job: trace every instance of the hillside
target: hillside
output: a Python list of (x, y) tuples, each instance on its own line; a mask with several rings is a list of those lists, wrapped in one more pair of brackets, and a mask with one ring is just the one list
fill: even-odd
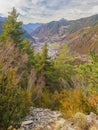
[[(89, 62), (87, 62), (87, 56), (84, 62), (78, 61), (70, 51), (66, 44), (50, 44), (45, 43), (42, 47), (42, 50), (38, 52), (35, 52), (33, 47), (31, 48), (32, 43), (26, 39), (22, 39), (23, 32), (22, 23), (18, 19), (18, 14), (15, 8), (9, 13), (8, 19), (4, 25), (2, 33), (0, 40), (0, 130), (16, 130), (20, 129), (20, 127), (24, 130), (86, 130), (92, 130), (93, 128), (98, 129), (98, 67), (98, 55), (94, 52), (92, 52)], [(93, 43), (97, 44), (98, 34), (98, 25), (88, 28), (83, 29), (69, 35), (69, 33), (65, 36), (65, 40), (69, 41), (69, 45), (73, 50), (76, 43), (76, 47), (74, 52), (82, 47), (82, 52), (84, 47), (93, 42)], [(60, 31), (62, 27), (68, 27), (68, 21), (63, 19), (58, 22), (51, 22), (45, 29), (49, 28), (55, 36), (62, 35)], [(48, 53), (54, 54), (51, 52), (56, 52), (56, 56), (51, 58)], [(51, 33), (49, 38), (53, 38)], [(78, 48), (77, 44), (81, 45)], [(83, 45), (83, 41), (85, 41)]]
[(33, 31), (40, 26), (41, 26), (41, 23), (29, 23), (27, 24), (23, 24), (23, 29), (29, 33), (29, 34)]
[(83, 29), (80, 31), (78, 31), (67, 36), (66, 38), (68, 42), (70, 48), (75, 52), (77, 52), (83, 54), (90, 54), (90, 51), (94, 50), (94, 51), (98, 53), (98, 25), (95, 25), (95, 26)]
[(98, 14), (85, 18), (82, 18), (78, 20), (70, 21), (69, 32), (72, 33), (84, 28), (90, 27), (95, 25), (98, 24)]
[(58, 21), (53, 21), (49, 23), (41, 25), (41, 26), (34, 30), (31, 34), (34, 39), (35, 39), (36, 43), (41, 43), (45, 42), (50, 43), (62, 43), (66, 42), (67, 39), (66, 38), (67, 35), (78, 31), (79, 30), (84, 29), (82, 28), (87, 28), (92, 27), (98, 23), (98, 15), (94, 15), (89, 17), (76, 20), (70, 21), (63, 19), (62, 19)]
[(62, 19), (58, 21), (53, 21), (49, 23), (45, 24), (43, 24), (32, 32), (31, 34), (34, 39), (39, 43), (47, 42), (48, 43), (52, 43), (57, 42), (61, 39), (59, 38), (62, 37), (63, 33), (65, 36), (68, 32), (67, 28), (69, 27), (67, 27), (69, 23), (67, 20), (63, 19)]

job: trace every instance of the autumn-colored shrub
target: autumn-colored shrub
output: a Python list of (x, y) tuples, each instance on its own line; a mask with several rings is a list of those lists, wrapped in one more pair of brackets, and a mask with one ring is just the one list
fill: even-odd
[(61, 110), (64, 114), (66, 118), (72, 117), (76, 112), (81, 112), (89, 114), (91, 111), (96, 111), (94, 106), (91, 106), (90, 102), (89, 104), (89, 98), (82, 92), (78, 89), (77, 91), (77, 89), (72, 91), (71, 90), (67, 91), (69, 90), (66, 91), (66, 90), (61, 93), (60, 98), (61, 96), (60, 101), (62, 105)]

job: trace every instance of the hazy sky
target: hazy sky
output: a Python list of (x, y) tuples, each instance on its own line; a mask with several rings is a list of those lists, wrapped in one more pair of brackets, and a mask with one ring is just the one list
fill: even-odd
[(63, 18), (72, 20), (73, 19), (77, 19), (83, 17), (90, 16), (98, 13), (98, 0), (0, 0), (0, 16), (7, 16), (9, 11), (11, 11), (12, 7), (15, 7), (20, 14), (20, 19), (24, 21), (24, 23), (25, 23), (34, 22), (32, 23), (39, 22), (48, 22), (53, 20), (57, 20)]

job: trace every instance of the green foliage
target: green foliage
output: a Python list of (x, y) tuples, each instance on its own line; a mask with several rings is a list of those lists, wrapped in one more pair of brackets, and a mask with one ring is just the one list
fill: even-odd
[(6, 70), (0, 69), (0, 128), (6, 129), (11, 125), (15, 127), (19, 127), (21, 121), (27, 113), (29, 109), (29, 108), (32, 104), (31, 99), (31, 94), (26, 91), (22, 89), (18, 86), (18, 81), (19, 83), (17, 76), (17, 70), (16, 68), (14, 69), (11, 68)]
[[(7, 129), (11, 125), (16, 127), (20, 124), (21, 120), (25, 116), (33, 102), (35, 107), (42, 107), (49, 108), (53, 110), (60, 110), (64, 113), (65, 117), (69, 118), (77, 112), (79, 111), (88, 114), (92, 111), (93, 112), (98, 113), (98, 58), (97, 54), (93, 51), (91, 52), (92, 60), (90, 63), (80, 64), (79, 65), (75, 64), (74, 59), (70, 53), (66, 44), (63, 44), (59, 54), (56, 59), (57, 60), (52, 61), (48, 54), (48, 48), (47, 44), (45, 44), (41, 53), (35, 54), (33, 48), (31, 48), (32, 44), (28, 39), (22, 40), (21, 36), (24, 32), (22, 29), (22, 23), (17, 21), (18, 15), (16, 11), (14, 7), (12, 11), (9, 15), (8, 18), (3, 27), (3, 33), (0, 38), (1, 41), (7, 45), (1, 45), (0, 48), (2, 50), (6, 50), (9, 52), (11, 51), (12, 53), (6, 53), (10, 54), (5, 58), (5, 51), (3, 57), (2, 56), (3, 51), (0, 51), (1, 53), (0, 58), (2, 59), (3, 63), (8, 64), (8, 68), (0, 62), (0, 128)], [(83, 116), (80, 115), (81, 119), (76, 116), (76, 122), (79, 123), (83, 121), (82, 127), (84, 128), (85, 121)], [(12, 58), (10, 55), (15, 52), (15, 58)], [(32, 102), (30, 101), (32, 97)], [(9, 63), (10, 60), (10, 65)]]
[(20, 44), (19, 46), (21, 50), (27, 53), (28, 57), (28, 68), (30, 68), (35, 64), (34, 61), (35, 61), (34, 56), (34, 51), (32, 47), (31, 48), (32, 43), (27, 39), (24, 39)]
[[(38, 107), (48, 108), (54, 110), (59, 110), (59, 109), (61, 106), (60, 99), (59, 101), (60, 97), (59, 98), (60, 94), (57, 92), (53, 93), (48, 89), (44, 88), (43, 92), (42, 90), (41, 93), (40, 92), (38, 98), (34, 101), (34, 105)], [(37, 91), (39, 91), (38, 88)], [(36, 95), (35, 97), (37, 97)]]
[(73, 59), (74, 60), (72, 56), (71, 56), (69, 51), (66, 45), (64, 44), (62, 47), (62, 48), (59, 55), (56, 60), (55, 62), (55, 66), (58, 71), (59, 79), (59, 80), (61, 84), (61, 86), (68, 88), (74, 88), (73, 77), (73, 76), (75, 73), (75, 67), (73, 63)]
[(49, 58), (48, 53), (47, 44), (44, 45), (44, 46), (41, 54), (36, 56), (37, 60), (36, 58), (37, 63), (36, 66), (38, 77), (43, 76), (43, 79), (45, 83), (45, 87), (46, 86), (50, 89), (52, 90), (50, 91), (54, 91), (59, 88), (57, 88), (57, 84), (58, 80), (57, 82), (58, 77), (57, 77), (55, 68), (54, 67), (54, 62)]
[(45, 44), (42, 51), (41, 55), (40, 55), (39, 68), (38, 67), (39, 72), (43, 74), (43, 76), (47, 77), (46, 74), (47, 76), (46, 72), (50, 71), (48, 70), (51, 66), (51, 62), (49, 56), (48, 58), (48, 53), (47, 44)]
[(79, 72), (81, 80), (80, 82), (83, 82), (81, 83), (83, 88), (87, 88), (86, 89), (89, 93), (90, 94), (98, 94), (98, 62), (95, 62), (95, 57), (93, 61), (92, 59), (92, 63), (81, 65), (80, 65), (79, 69), (78, 73)]
[(93, 60), (89, 63), (84, 64), (79, 66), (77, 74), (78, 78), (78, 81), (81, 86), (80, 86), (84, 94), (85, 93), (88, 97), (89, 101), (92, 107), (96, 107), (94, 109), (97, 114), (98, 112), (98, 57), (96, 53), (94, 52), (91, 53), (92, 59)]
[(3, 34), (1, 36), (1, 41), (5, 43), (11, 42), (15, 44), (16, 45), (18, 45), (21, 41), (22, 40), (21, 37), (24, 33), (24, 31), (22, 29), (22, 22), (19, 22), (17, 21), (18, 15), (15, 8), (13, 8), (13, 10), (9, 13), (8, 18), (4, 24), (3, 27)]

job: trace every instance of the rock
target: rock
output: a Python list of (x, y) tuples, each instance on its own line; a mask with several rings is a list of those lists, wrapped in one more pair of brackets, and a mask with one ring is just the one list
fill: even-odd
[(32, 107), (30, 110), (30, 113), (25, 119), (22, 123), (21, 128), (23, 130), (56, 130), (58, 126), (59, 127), (63, 127), (63, 125), (65, 122), (66, 121), (62, 118), (62, 114), (60, 112), (56, 111), (52, 111), (48, 109), (36, 108)]
[(85, 116), (87, 117), (87, 120), (89, 127), (93, 127), (92, 126), (96, 128), (97, 130), (98, 128), (98, 115), (94, 114), (96, 113), (91, 112), (90, 115)]
[(21, 126), (28, 125), (34, 122), (32, 121), (34, 120), (27, 120), (29, 121), (24, 121)]
[[(80, 130), (84, 130), (84, 126), (83, 129), (80, 129), (82, 128), (80, 124), (83, 124), (84, 124), (85, 119), (86, 121), (86, 125), (85, 123), (86, 129), (87, 130), (98, 130), (98, 116), (96, 114), (92, 113), (89, 114), (91, 115), (85, 115), (82, 113), (77, 112), (75, 116), (76, 122), (75, 124), (74, 119), (74, 118), (70, 120), (65, 120), (60, 112), (56, 111), (52, 111), (48, 109), (39, 108), (35, 108), (33, 106), (30, 110), (30, 114), (26, 117), (22, 123), (21, 128), (21, 130)], [(79, 122), (78, 123), (78, 118), (81, 121)], [(78, 126), (80, 125), (80, 127)], [(82, 123), (81, 122), (82, 120)]]

